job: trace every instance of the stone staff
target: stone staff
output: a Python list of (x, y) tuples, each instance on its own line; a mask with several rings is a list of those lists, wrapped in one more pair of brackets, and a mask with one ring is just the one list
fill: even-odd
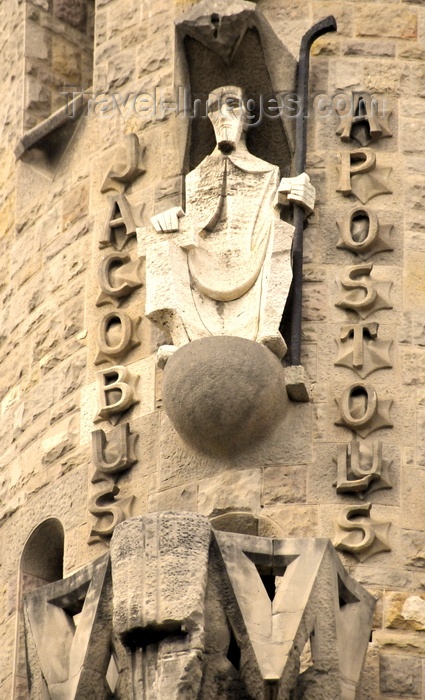
[[(307, 143), (308, 89), (310, 50), (314, 41), (324, 34), (336, 30), (337, 26), (334, 16), (329, 16), (312, 26), (304, 35), (301, 42), (297, 79), (298, 112), (296, 118), (296, 137), (295, 170), (297, 176), (305, 172)], [(301, 365), (301, 347), (302, 286), (303, 256), (303, 234), (305, 222), (305, 210), (301, 205), (295, 205), (293, 224), (295, 228), (292, 252), (292, 261), (293, 275), (290, 311), (290, 343), (289, 352), (291, 365)]]

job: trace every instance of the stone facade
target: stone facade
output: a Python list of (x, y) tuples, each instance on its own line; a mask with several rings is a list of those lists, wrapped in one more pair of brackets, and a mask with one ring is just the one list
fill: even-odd
[[(425, 430), (425, 216), (424, 211), (425, 7), (422, 2), (343, 0), (261, 0), (245, 3), (245, 14), (258, 9), (285, 47), (283, 55), (268, 47), (268, 77), (264, 92), (293, 89), (301, 37), (316, 21), (333, 14), (339, 29), (316, 40), (311, 51), (307, 160), (306, 170), (317, 192), (315, 208), (304, 234), (302, 359), (310, 401), (288, 401), (282, 418), (270, 425), (264, 440), (255, 435), (248, 451), (237, 440), (233, 449), (200, 451), (181, 437), (163, 407), (167, 370), (156, 364), (157, 348), (171, 343), (168, 331), (146, 316), (147, 268), (135, 231), (151, 227), (150, 218), (183, 203), (184, 177), (213, 149), (212, 135), (200, 128), (188, 146), (188, 121), (176, 115), (175, 104), (189, 78), (195, 91), (205, 89), (209, 53), (182, 35), (201, 30), (193, 18), (197, 0), (97, 0), (95, 11), (90, 1), (10, 0), (0, 5), (3, 72), (6, 90), (0, 105), (0, 293), (2, 298), (0, 344), (0, 698), (29, 700), (24, 635), (23, 593), (74, 575), (108, 552), (111, 533), (122, 521), (164, 511), (190, 511), (220, 530), (281, 541), (304, 538), (331, 538), (348, 573), (377, 599), (373, 630), (356, 700), (393, 700), (425, 698), (423, 663), (425, 648)], [(288, 120), (285, 141), (267, 137), (283, 176), (292, 176), (290, 153), (294, 151), (294, 124)], [(88, 92), (82, 109), (66, 108), (64, 92), (83, 87)], [(223, 80), (211, 88), (246, 81), (245, 72), (222, 67)], [(240, 64), (248, 63), (257, 43), (241, 45)], [(251, 71), (253, 90), (258, 96), (265, 73)], [(350, 119), (372, 115), (371, 94), (379, 103), (373, 119)], [(208, 16), (226, 14), (218, 0)], [(241, 4), (227, 1), (229, 16)]]

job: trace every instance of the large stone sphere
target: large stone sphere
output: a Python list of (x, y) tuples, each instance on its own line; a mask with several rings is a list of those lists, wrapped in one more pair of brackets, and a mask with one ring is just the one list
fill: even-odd
[(267, 435), (283, 417), (288, 401), (284, 380), (284, 370), (279, 360), (269, 349), (255, 342), (237, 337), (225, 336), (216, 336), (194, 341), (182, 347), (171, 356), (166, 365), (163, 378), (163, 405), (175, 428), (183, 440), (200, 451), (214, 455), (230, 455), (244, 450)]

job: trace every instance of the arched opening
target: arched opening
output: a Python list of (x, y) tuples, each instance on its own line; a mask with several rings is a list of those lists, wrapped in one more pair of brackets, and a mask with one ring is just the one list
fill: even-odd
[(26, 658), (22, 609), (24, 594), (46, 584), (63, 578), (64, 540), (64, 530), (60, 521), (56, 518), (49, 518), (38, 525), (31, 533), (24, 547), (20, 561), (17, 633), (15, 663), (14, 692), (13, 697), (19, 700), (30, 700), (26, 671)]
[(22, 593), (40, 586), (63, 578), (64, 532), (61, 522), (55, 518), (49, 518), (36, 527), (28, 539), (23, 552), (20, 565), (21, 581), (25, 579), (28, 583)]

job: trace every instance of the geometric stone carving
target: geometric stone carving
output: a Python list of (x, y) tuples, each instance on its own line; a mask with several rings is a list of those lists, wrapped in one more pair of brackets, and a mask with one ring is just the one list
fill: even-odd
[(357, 440), (347, 444), (339, 444), (337, 455), (337, 481), (335, 485), (337, 493), (355, 493), (361, 498), (378, 490), (392, 488), (388, 473), (391, 461), (382, 458), (382, 442), (375, 442), (371, 444), (360, 444)]
[(252, 155), (246, 147), (245, 138), (248, 117), (241, 88), (226, 85), (209, 94), (208, 115), (214, 128), (217, 144), (216, 149), (186, 176), (186, 212), (177, 207), (152, 217), (151, 221), (156, 233), (148, 229), (137, 229), (140, 256), (146, 256), (146, 316), (170, 329), (173, 344), (179, 347), (193, 340), (210, 336), (225, 335), (239, 336), (266, 345), (281, 359), (287, 348), (278, 329), (292, 279), (290, 256), (293, 227), (281, 220), (278, 211), (289, 198), (310, 211), (314, 204), (314, 190), (305, 174), (295, 178), (280, 178), (279, 168)]
[(99, 285), (102, 290), (96, 302), (96, 306), (102, 306), (111, 303), (118, 307), (122, 300), (127, 297), (136, 289), (142, 286), (139, 274), (141, 264), (140, 260), (132, 261), (130, 255), (118, 252), (114, 252), (105, 256), (102, 260), (99, 267)]
[[(329, 539), (274, 539), (215, 531), (205, 517), (192, 513), (161, 512), (125, 521), (116, 528), (110, 545), (111, 577), (108, 554), (66, 579), (38, 588), (27, 595), (24, 604), (26, 642), (32, 700), (97, 700), (143, 698), (147, 700), (231, 700), (283, 698), (323, 698), (335, 700), (354, 700), (369, 638), (375, 599), (346, 573)], [(312, 665), (300, 674), (301, 652), (310, 645)], [(111, 653), (113, 654), (117, 679), (110, 679)]]
[[(368, 642), (375, 601), (344, 569), (328, 539), (295, 539), (281, 540), (214, 531), (205, 517), (191, 513), (157, 513), (126, 521), (117, 527), (111, 542), (111, 558), (114, 595), (113, 628), (132, 658), (131, 669), (126, 671), (137, 697), (194, 700), (257, 698), (263, 700), (271, 698), (308, 697), (321, 697), (334, 700), (354, 700)], [(313, 663), (307, 671), (299, 673), (300, 654), (310, 642)]]
[(337, 243), (337, 248), (349, 250), (357, 254), (364, 260), (379, 252), (393, 250), (388, 239), (393, 225), (380, 225), (376, 213), (365, 208), (356, 207), (342, 220), (337, 221), (340, 233), (340, 236)]
[(104, 193), (113, 190), (119, 193), (124, 192), (127, 186), (132, 182), (140, 175), (145, 172), (142, 161), (142, 157), (145, 149), (140, 146), (139, 140), (136, 134), (130, 133), (124, 137), (117, 147), (114, 156), (114, 160), (102, 185), (101, 192)]
[(208, 555), (211, 537), (211, 527), (205, 517), (190, 513), (172, 513), (162, 512), (128, 520), (117, 529), (111, 543), (111, 556), (115, 594), (113, 618), (114, 629), (125, 644), (131, 647), (138, 645), (143, 646), (143, 638), (146, 629), (155, 628), (165, 637), (169, 634), (176, 634), (178, 627), (181, 633), (192, 634), (198, 628), (197, 617), (202, 621), (202, 611), (206, 588)]
[(109, 563), (109, 555), (104, 555), (68, 578), (37, 588), (24, 596), (24, 613), (27, 656), (31, 700), (83, 700), (88, 697), (97, 700), (108, 700), (111, 696), (111, 690), (106, 680), (106, 674), (111, 658), (111, 636), (112, 596)]
[(121, 362), (126, 355), (134, 348), (141, 344), (137, 336), (137, 332), (141, 319), (134, 320), (124, 311), (115, 310), (107, 313), (98, 322), (97, 342), (99, 349), (94, 362), (96, 366), (106, 361)]
[(136, 234), (136, 225), (132, 208), (126, 197), (122, 194), (118, 194), (108, 197), (109, 205), (109, 210), (99, 243), (99, 248), (101, 249), (112, 246), (117, 250), (122, 250), (131, 238), (132, 239)]
[(336, 360), (334, 364), (337, 366), (344, 366), (354, 370), (358, 373), (361, 378), (364, 378), (373, 372), (380, 369), (393, 367), (390, 360), (390, 350), (393, 340), (381, 340), (377, 338), (379, 324), (375, 322), (367, 323), (348, 324), (341, 327), (340, 340), (337, 340), (339, 352)]
[[(363, 319), (376, 311), (383, 309), (391, 309), (392, 307), (389, 296), (392, 285), (392, 281), (385, 281), (374, 279), (371, 274), (373, 267), (373, 263), (365, 263), (357, 265), (349, 266), (341, 276), (340, 282), (342, 287), (335, 305), (341, 308), (345, 308), (354, 311)], [(362, 277), (367, 278), (362, 281)]]
[(204, 614), (211, 527), (206, 518), (191, 513), (157, 513), (149, 516), (127, 520), (116, 528), (111, 544), (111, 559), (113, 574), (114, 600), (113, 623), (114, 630), (131, 655), (132, 679), (134, 697), (170, 700), (198, 698), (202, 679), (202, 649), (204, 642), (205, 623)]
[(370, 516), (371, 504), (362, 504), (364, 505), (348, 506), (343, 508), (337, 518), (333, 521), (334, 529), (334, 536), (333, 543), (336, 549), (348, 552), (353, 555), (362, 563), (372, 556), (380, 552), (391, 551), (388, 539), (388, 533), (391, 523), (388, 521), (380, 521), (376, 520)]
[(122, 414), (139, 401), (135, 397), (135, 393), (138, 381), (138, 377), (133, 376), (127, 368), (121, 365), (118, 365), (97, 371), (96, 375), (97, 379), (98, 411), (94, 419), (94, 423), (103, 420), (108, 420), (115, 425), (120, 419)]
[(352, 99), (350, 103), (350, 108), (347, 114), (340, 115), (340, 124), (336, 131), (337, 135), (340, 135), (342, 141), (349, 142), (351, 137), (358, 141), (360, 145), (364, 146), (368, 145), (371, 141), (375, 141), (381, 138), (392, 136), (389, 126), (389, 118), (392, 111), (385, 111), (379, 112), (379, 103), (377, 98), (373, 98), (369, 93), (352, 91)]
[(340, 153), (341, 164), (337, 166), (340, 177), (337, 189), (336, 190), (346, 196), (353, 194), (364, 204), (372, 198), (380, 194), (392, 193), (388, 183), (389, 178), (392, 168), (389, 168), (376, 165), (376, 154), (369, 148), (362, 148), (350, 152), (344, 151)]
[(392, 403), (392, 399), (379, 399), (375, 390), (372, 385), (361, 382), (357, 382), (348, 386), (340, 397), (335, 399), (340, 412), (340, 417), (334, 424), (347, 427), (359, 434), (363, 439), (375, 430), (386, 427), (392, 427), (389, 414), (390, 408)]
[(112, 535), (116, 525), (129, 517), (133, 498), (118, 499), (119, 489), (116, 483), (118, 476), (136, 463), (135, 446), (138, 436), (130, 433), (129, 424), (125, 423), (114, 428), (107, 434), (102, 430), (92, 431), (92, 458), (95, 470), (91, 483), (101, 485), (89, 500), (88, 510), (97, 519), (90, 532), (89, 544)]

